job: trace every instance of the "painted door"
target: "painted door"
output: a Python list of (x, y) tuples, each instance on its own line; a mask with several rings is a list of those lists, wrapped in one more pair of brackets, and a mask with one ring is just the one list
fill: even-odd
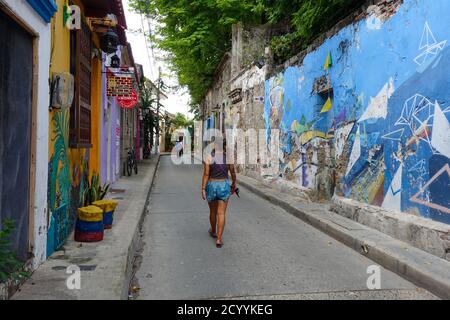
[(0, 72), (0, 226), (7, 218), (15, 221), (15, 231), (12, 237), (13, 249), (23, 261), (28, 258), (29, 226), (29, 205), (31, 133), (32, 104), (33, 38), (14, 21), (0, 10), (0, 44)]

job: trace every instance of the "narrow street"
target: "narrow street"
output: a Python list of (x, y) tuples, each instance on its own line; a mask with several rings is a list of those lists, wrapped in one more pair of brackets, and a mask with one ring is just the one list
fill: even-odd
[[(447, 18), (450, 14), (450, 0), (356, 0), (300, 1), (224, 0), (211, 1), (119, 0), (0, 0), (0, 41), (5, 44), (0, 51), (0, 300), (159, 300), (171, 300), (173, 307), (162, 311), (185, 320), (190, 316), (209, 315), (212, 307), (226, 300), (419, 300), (450, 299), (450, 35)], [(220, 214), (220, 231), (223, 227), (223, 201), (233, 192), (227, 209), (225, 232), (217, 240), (210, 237), (209, 204), (202, 197), (218, 203), (211, 214)], [(272, 315), (272, 311), (259, 311), (248, 304), (237, 305), (231, 316)], [(172, 157), (188, 159), (193, 155), (209, 164), (202, 182), (202, 164), (177, 164)], [(210, 300), (199, 305), (177, 304), (177, 300)], [(241, 198), (234, 194), (238, 185)]]
[(217, 298), (286, 299), (410, 299), (433, 298), (430, 294), (389, 271), (381, 268), (381, 290), (371, 291), (367, 288), (367, 267), (375, 263), (275, 206), (244, 189), (241, 192), (241, 198), (233, 197), (228, 210), (223, 249), (217, 249), (212, 238), (208, 234), (208, 206), (199, 196), (202, 171), (199, 165), (173, 165), (169, 156), (162, 156), (150, 200), (149, 211), (143, 226), (142, 262), (136, 273), (135, 284), (140, 287), (137, 299), (213, 299)]

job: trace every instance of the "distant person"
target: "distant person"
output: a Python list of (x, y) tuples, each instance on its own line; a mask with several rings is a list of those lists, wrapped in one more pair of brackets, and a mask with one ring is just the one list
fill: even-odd
[[(211, 227), (209, 231), (210, 236), (216, 239), (216, 247), (220, 249), (223, 245), (223, 235), (226, 219), (226, 211), (229, 199), (236, 189), (236, 174), (234, 164), (226, 164), (226, 152), (224, 152), (216, 145), (211, 155), (208, 155), (204, 162), (204, 169), (202, 181), (202, 199), (207, 200), (210, 211), (210, 223)], [(224, 140), (224, 151), (226, 148), (226, 143)], [(231, 175), (231, 184), (229, 178), (229, 172)]]
[(178, 142), (177, 142), (175, 147), (177, 152), (178, 152), (178, 157), (182, 157), (184, 152), (183, 153), (184, 149), (183, 151), (184, 148), (183, 143), (183, 139), (184, 138), (180, 137)]

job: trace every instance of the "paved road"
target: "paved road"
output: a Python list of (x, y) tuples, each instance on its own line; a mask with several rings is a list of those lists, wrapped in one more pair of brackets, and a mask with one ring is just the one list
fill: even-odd
[(381, 291), (367, 290), (367, 269), (373, 262), (268, 202), (243, 189), (240, 199), (233, 197), (228, 210), (223, 249), (216, 249), (214, 240), (208, 236), (208, 205), (200, 199), (201, 167), (192, 165), (174, 166), (168, 156), (162, 158), (150, 200), (149, 211), (143, 226), (143, 242), (141, 263), (136, 273), (137, 287), (141, 287), (137, 299), (212, 299), (216, 298), (287, 299), (385, 299), (431, 298), (430, 294), (385, 269), (381, 271)]

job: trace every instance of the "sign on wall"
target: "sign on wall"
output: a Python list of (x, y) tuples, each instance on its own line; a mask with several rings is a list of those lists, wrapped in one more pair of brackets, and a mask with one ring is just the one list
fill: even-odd
[(117, 99), (118, 102), (121, 107), (127, 109), (131, 109), (137, 105), (138, 103), (138, 96), (136, 90), (133, 89), (130, 95), (126, 96), (125, 95), (121, 96), (118, 96)]
[(107, 96), (114, 97), (127, 96), (131, 95), (134, 88), (133, 84), (134, 80), (132, 74), (118, 75), (113, 74), (115, 73), (107, 73)]

